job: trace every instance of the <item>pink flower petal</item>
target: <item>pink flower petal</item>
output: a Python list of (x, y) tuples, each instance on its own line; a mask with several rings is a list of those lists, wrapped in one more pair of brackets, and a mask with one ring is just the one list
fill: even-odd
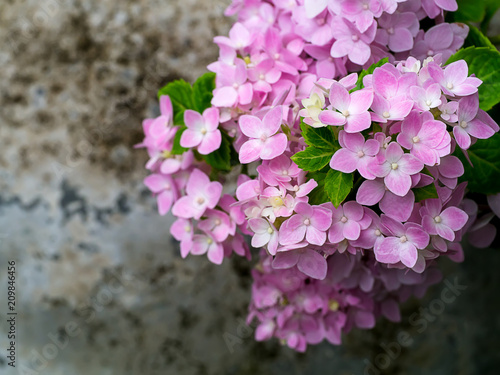
[(312, 226), (308, 226), (306, 232), (306, 240), (311, 244), (321, 246), (326, 242), (326, 236), (327, 238), (326, 232), (322, 231), (319, 230)]
[(342, 125), (346, 123), (346, 119), (345, 116), (340, 113), (336, 111), (329, 110), (325, 110), (320, 113), (318, 117), (321, 122), (322, 123), (328, 125)]
[(384, 183), (380, 180), (365, 180), (360, 186), (357, 193), (356, 198), (357, 202), (363, 205), (370, 206), (377, 204), (383, 197), (386, 191)]
[(249, 115), (242, 115), (239, 120), (239, 126), (243, 134), (244, 134), (248, 137), (253, 138), (260, 138), (262, 134), (266, 134), (267, 129), (259, 118), (255, 116)]
[(286, 135), (282, 133), (279, 133), (269, 138), (264, 142), (263, 147), (260, 152), (260, 158), (264, 160), (270, 160), (275, 158), (279, 156), (284, 153), (288, 145), (288, 139)]
[(367, 111), (370, 107), (373, 101), (374, 96), (371, 90), (362, 89), (355, 92), (351, 94), (351, 98), (349, 108), (349, 113), (352, 115), (356, 114), (360, 114)]
[(348, 92), (344, 86), (334, 81), (330, 89), (330, 93), (329, 97), (332, 107), (342, 112), (348, 110), (351, 103), (351, 98)]
[(321, 255), (315, 251), (307, 249), (300, 257), (297, 264), (297, 268), (302, 272), (307, 275), (315, 279), (323, 280), (326, 276), (327, 272), (327, 262), (325, 258)]
[(348, 220), (344, 225), (343, 230), (343, 234), (346, 239), (351, 240), (356, 240), (359, 238), (361, 230), (360, 226), (357, 222), (352, 220)]
[(356, 170), (358, 161), (359, 161), (359, 157), (354, 153), (346, 149), (339, 149), (333, 156), (330, 162), (330, 168), (346, 173), (351, 173)]
[(347, 122), (345, 126), (345, 131), (349, 133), (361, 132), (362, 131), (369, 128), (371, 125), (371, 116), (369, 112), (364, 112), (359, 114), (354, 114), (347, 117)]
[(300, 255), (299, 251), (298, 251), (290, 250), (292, 251), (278, 252), (276, 255), (272, 263), (272, 267), (275, 269), (287, 269), (291, 268), (296, 265), (299, 260), (300, 256)]
[[(222, 139), (221, 133), (219, 129), (216, 129), (214, 132), (208, 133), (204, 136), (199, 146), (198, 147), (198, 152), (203, 155), (207, 155), (216, 150), (220, 147)], [(182, 136), (181, 139), (182, 141)]]
[(260, 154), (264, 147), (264, 143), (259, 139), (251, 139), (243, 144), (240, 149), (239, 154), (239, 159), (242, 164), (247, 164), (254, 161), (259, 159)]
[(390, 191), (399, 196), (403, 196), (407, 194), (411, 186), (411, 180), (410, 176), (400, 172), (396, 170), (392, 170), (384, 179), (385, 184)]

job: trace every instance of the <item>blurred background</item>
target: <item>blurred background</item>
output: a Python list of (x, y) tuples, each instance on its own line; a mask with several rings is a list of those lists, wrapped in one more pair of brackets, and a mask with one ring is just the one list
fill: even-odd
[[(298, 354), (274, 341), (259, 344), (253, 340), (253, 328), (243, 324), (250, 295), (250, 264), (239, 259), (225, 260), (222, 266), (211, 265), (204, 257), (181, 260), (177, 243), (168, 235), (171, 218), (158, 216), (155, 201), (144, 186), (146, 151), (132, 149), (142, 138), (141, 119), (158, 115), (156, 90), (177, 77), (193, 81), (219, 53), (211, 38), (227, 33), (233, 20), (222, 15), (230, 0), (84, 0), (4, 0), (0, 1), (0, 327), (0, 374), (80, 374), (84, 375), (131, 374), (337, 374), (497, 374), (500, 363), (500, 298), (500, 251), (467, 248), (465, 264), (442, 261), (446, 281), (434, 286), (423, 300), (406, 303), (401, 325), (382, 321), (373, 331), (353, 331), (339, 348), (326, 344), (308, 348), (307, 354)], [(17, 284), (17, 368), (7, 366), (7, 261), (16, 260)], [(455, 284), (455, 300), (444, 302), (441, 292)], [(410, 338), (405, 347), (398, 344), (401, 332)], [(491, 26), (500, 30), (498, 14)]]

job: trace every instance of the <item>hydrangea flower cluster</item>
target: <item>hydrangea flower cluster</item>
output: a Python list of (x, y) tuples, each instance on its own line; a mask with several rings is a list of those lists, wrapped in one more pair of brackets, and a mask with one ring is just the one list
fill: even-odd
[[(428, 286), (440, 280), (435, 258), (445, 255), (455, 261), (463, 261), (461, 241), (465, 233), (476, 246), (488, 247), (497, 233), (490, 220), (500, 213), (500, 197), (488, 197), (493, 213), (487, 212), (466, 196), (467, 183), (457, 181), (464, 173), (464, 166), (457, 153), (465, 155), (473, 143), (492, 137), (500, 128), (479, 106), (478, 88), (482, 81), (470, 74), (465, 60), (444, 64), (462, 44), (469, 29), (464, 25), (443, 23), (443, 12), (456, 10), (456, 0), (235, 0), (226, 13), (239, 15), (228, 36), (214, 38), (220, 49), (219, 60), (208, 66), (215, 75), (214, 86), (203, 91), (204, 83), (176, 87), (160, 98), (160, 117), (143, 121), (145, 140), (138, 146), (147, 148), (150, 158), (145, 167), (152, 172), (144, 182), (157, 198), (160, 215), (171, 212), (176, 218), (170, 232), (180, 243), (181, 255), (205, 255), (217, 265), (233, 253), (251, 259), (251, 247), (261, 249), (255, 270), (249, 318), (258, 320), (257, 341), (276, 337), (298, 352), (324, 339), (340, 345), (342, 334), (354, 328), (372, 328), (380, 315), (396, 322), (399, 318), (399, 304), (412, 295), (422, 296)], [(434, 19), (437, 24), (424, 31), (419, 24), (425, 18)]]
[(341, 344), (341, 335), (355, 327), (363, 329), (373, 328), (378, 317), (382, 316), (397, 323), (400, 319), (399, 304), (413, 296), (421, 298), (429, 286), (440, 281), (441, 275), (438, 268), (432, 267), (422, 274), (400, 269), (383, 267), (370, 254), (347, 257), (337, 252), (328, 258), (328, 272), (324, 280), (310, 279), (297, 269), (278, 270), (274, 268), (272, 257), (262, 252), (259, 263), (252, 273), (254, 280), (252, 291), (253, 296), (247, 321), (251, 323), (255, 318), (258, 322), (255, 334), (256, 340), (260, 341), (276, 337), (289, 347), (301, 352), (305, 351), (307, 344), (316, 344), (324, 340), (336, 345)]

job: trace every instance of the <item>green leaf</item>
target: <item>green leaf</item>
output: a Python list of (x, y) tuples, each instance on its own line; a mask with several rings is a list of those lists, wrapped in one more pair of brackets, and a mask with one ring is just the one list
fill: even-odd
[(194, 109), (200, 113), (201, 113), (206, 109), (211, 107), (211, 102), (213, 95), (213, 91), (215, 88), (215, 73), (206, 73), (197, 79), (193, 85), (193, 99)]
[(473, 192), (487, 194), (495, 194), (500, 192), (500, 133), (496, 133), (493, 137), (485, 140), (480, 140), (468, 149), (468, 154), (473, 166), (473, 168), (466, 159), (462, 152), (459, 149), (455, 154), (462, 162), (466, 171), (459, 181), (468, 181), (468, 189)]
[(500, 7), (500, 2), (497, 0), (485, 0), (486, 5), (485, 6), (485, 15), (481, 23), (481, 30), (485, 33), (488, 28), (489, 24), (491, 20)]
[(356, 85), (351, 91), (356, 91), (362, 88), (363, 88), (363, 79), (366, 75), (371, 74), (373, 74), (374, 70), (378, 67), (380, 67), (385, 64), (388, 63), (388, 58), (384, 58), (376, 63), (372, 64), (369, 68), (360, 72), (358, 78)]
[(163, 95), (167, 95), (170, 97), (175, 117), (182, 113), (187, 109), (194, 109), (193, 94), (193, 89), (189, 83), (181, 79), (169, 83), (161, 89), (160, 89), (158, 93), (158, 97)]
[(229, 140), (223, 136), (222, 138), (221, 145), (218, 149), (211, 153), (207, 155), (201, 155), (205, 162), (211, 166), (215, 169), (222, 171), (229, 171), (231, 168), (231, 146)]
[(322, 127), (320, 128), (315, 128), (306, 124), (301, 121), (300, 127), (301, 125), (302, 135), (306, 143), (310, 146), (318, 148), (322, 148), (330, 150), (335, 150), (339, 148), (339, 146), (337, 142), (331, 126)]
[(174, 125), (180, 125), (184, 126), (185, 125), (184, 120), (184, 111), (180, 112), (174, 112)]
[(309, 194), (309, 204), (314, 205), (319, 205), (330, 201), (329, 197), (325, 190), (325, 181), (327, 173), (325, 172), (317, 172), (308, 174), (308, 177), (315, 180), (319, 185), (313, 189)]
[(420, 188), (417, 188), (413, 189), (414, 194), (415, 196), (415, 200), (416, 202), (420, 202), (426, 199), (431, 199), (438, 198), (438, 194), (434, 183), (431, 184)]
[(500, 52), (493, 50), (488, 47), (470, 47), (459, 51), (451, 56), (447, 63), (449, 63), (460, 60), (465, 60), (469, 67), (469, 74), (473, 73), (484, 82), (478, 87), (480, 104), (480, 108), (486, 111), (490, 109), (495, 105), (500, 102)]
[(469, 25), (470, 30), (465, 42), (464, 46), (469, 47), (469, 46), (482, 47), (486, 47), (496, 51), (496, 47), (492, 44), (488, 37), (485, 36), (479, 29), (472, 25)]
[(348, 174), (331, 169), (328, 172), (325, 179), (325, 190), (330, 200), (336, 208), (346, 199), (353, 187), (353, 173)]
[(459, 22), (481, 22), (485, 16), (486, 12), (485, 7), (485, 0), (457, 0), (458, 7), (457, 11), (453, 13), (454, 21)]
[(176, 133), (174, 137), (172, 151), (171, 149), (171, 154), (175, 155), (179, 155), (182, 154), (188, 150), (188, 149), (181, 146), (180, 144), (180, 140), (182, 133), (188, 128), (185, 126), (180, 126)]
[(322, 149), (317, 148), (313, 147), (308, 147), (303, 151), (301, 151), (292, 156), (292, 160), (304, 171), (317, 171), (321, 169), (327, 165), (330, 161), (334, 153), (334, 150)]

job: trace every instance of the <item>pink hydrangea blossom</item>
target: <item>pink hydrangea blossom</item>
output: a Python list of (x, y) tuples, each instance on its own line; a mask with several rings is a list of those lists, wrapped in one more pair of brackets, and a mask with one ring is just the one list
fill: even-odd
[(187, 110), (184, 113), (184, 120), (187, 128), (183, 133), (180, 140), (181, 147), (191, 148), (197, 146), (197, 149), (200, 154), (208, 154), (218, 149), (221, 143), (221, 133), (218, 128), (219, 122), (219, 112), (218, 108), (213, 107), (205, 110), (201, 116), (197, 111)]
[(373, 93), (369, 90), (360, 90), (350, 94), (344, 86), (337, 82), (333, 82), (330, 88), (329, 98), (332, 109), (324, 111), (319, 115), (319, 119), (322, 123), (330, 125), (345, 125), (344, 130), (349, 133), (355, 133), (369, 128), (371, 124), (371, 118), (368, 109), (372, 103), (373, 99)]
[(399, 196), (403, 196), (407, 194), (411, 186), (411, 176), (422, 170), (423, 164), (419, 159), (409, 154), (405, 154), (398, 143), (392, 141), (387, 148), (384, 158), (378, 161), (372, 162), (373, 172), (377, 177), (384, 178), (384, 183), (391, 192)]
[(298, 243), (305, 239), (308, 243), (321, 246), (325, 243), (327, 235), (326, 232), (330, 227), (332, 223), (331, 211), (326, 208), (319, 206), (310, 206), (308, 203), (300, 202), (295, 206), (294, 210), (297, 214), (292, 216), (283, 223), (280, 229), (280, 233), (279, 242), (283, 245), (288, 245)]
[(383, 263), (394, 264), (400, 262), (406, 266), (411, 268), (416, 264), (418, 256), (418, 249), (424, 249), (429, 243), (429, 234), (419, 225), (412, 223), (407, 223), (403, 224), (389, 217), (382, 215), (382, 225), (387, 231), (387, 237), (377, 244), (374, 250), (375, 256), (378, 261)]
[(206, 174), (197, 169), (194, 169), (191, 174), (187, 183), (186, 190), (187, 194), (175, 202), (172, 211), (174, 215), (183, 218), (192, 218), (199, 219), (204, 214), (207, 209), (213, 209), (219, 201), (222, 190), (222, 185), (218, 182), (211, 182)]
[(246, 142), (241, 146), (239, 156), (240, 162), (245, 164), (259, 159), (269, 160), (279, 156), (284, 152), (287, 146), (287, 139), (286, 135), (282, 133), (277, 133), (280, 129), (282, 121), (282, 110), (279, 106), (272, 109), (266, 114), (262, 120), (255, 116), (249, 115), (245, 115), (240, 118), (239, 122), (241, 130), (250, 140)]
[(468, 220), (468, 215), (462, 210), (456, 207), (450, 207), (443, 209), (441, 203), (438, 199), (428, 199), (420, 210), (420, 213), (422, 217), (422, 227), (431, 235), (438, 235), (444, 239), (452, 242), (455, 238), (455, 232), (458, 231), (464, 227)]
[(339, 141), (342, 148), (334, 154), (330, 162), (330, 167), (345, 173), (351, 173), (357, 170), (365, 179), (374, 179), (375, 175), (370, 170), (370, 165), (374, 158), (374, 156), (378, 154), (379, 148), (379, 143), (374, 139), (370, 139), (365, 142), (364, 137), (359, 133), (347, 133), (342, 130), (339, 134)]

